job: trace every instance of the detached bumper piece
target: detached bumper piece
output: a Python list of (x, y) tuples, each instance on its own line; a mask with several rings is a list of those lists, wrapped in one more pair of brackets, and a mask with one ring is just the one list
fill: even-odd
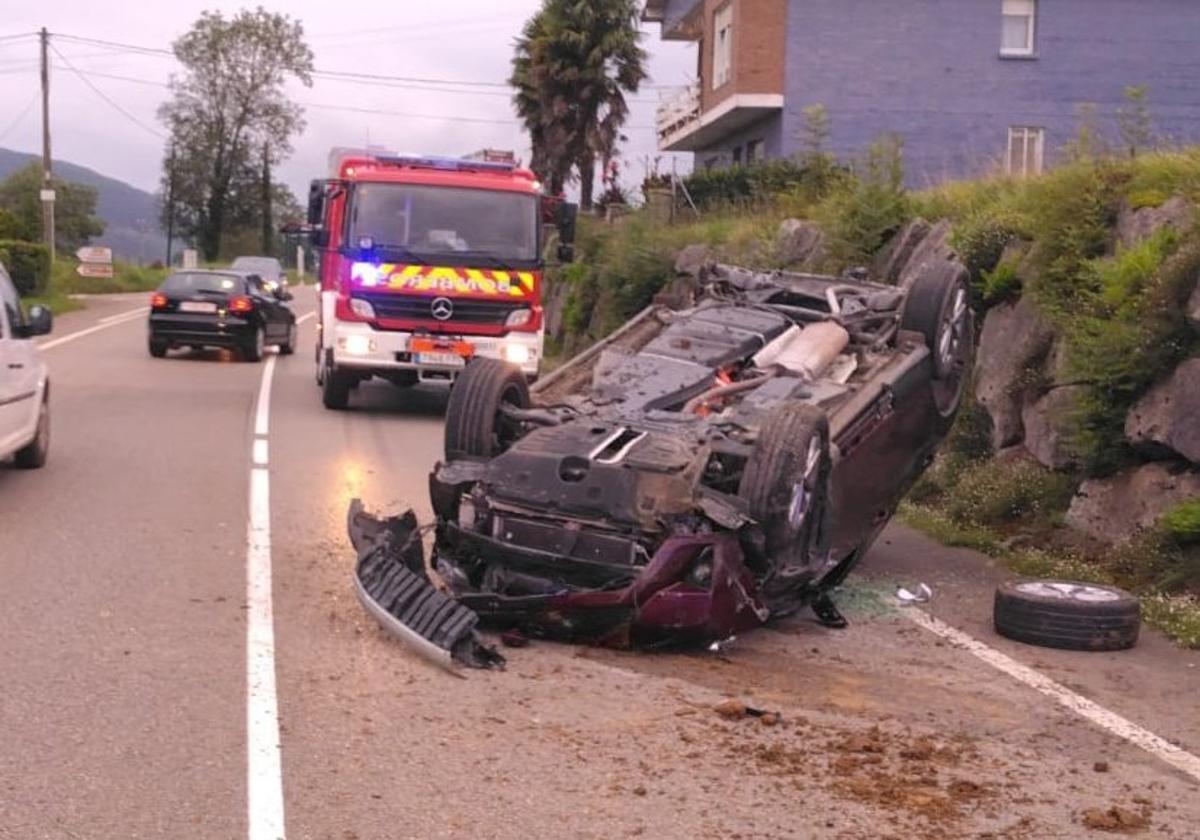
[(421, 535), (415, 515), (410, 511), (399, 517), (380, 519), (365, 512), (360, 501), (356, 499), (351, 504), (348, 516), (348, 531), (358, 556), (354, 584), (357, 596), (367, 611), (391, 634), (430, 661), (452, 670), (458, 665), (476, 668), (501, 668), (506, 661), (495, 649), (485, 644), (477, 633), (479, 615), (437, 589), (426, 576)]

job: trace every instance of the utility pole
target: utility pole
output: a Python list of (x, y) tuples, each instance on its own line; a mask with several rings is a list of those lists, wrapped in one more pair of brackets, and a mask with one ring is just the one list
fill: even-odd
[(167, 206), (167, 237), (166, 266), (169, 271), (172, 265), (172, 252), (174, 233), (175, 211), (175, 176), (176, 154), (174, 142), (172, 142), (169, 160)]
[(269, 151), (268, 143), (263, 144), (262, 155), (262, 254), (269, 257), (273, 251), (274, 234), (272, 220), (272, 193)]
[(43, 27), (40, 32), (41, 73), (43, 138), (43, 180), (40, 195), (43, 208), (43, 240), (49, 251), (52, 263), (55, 258), (55, 192), (53, 188), (49, 115), (49, 63), (48, 59), (49, 35), (47, 29)]

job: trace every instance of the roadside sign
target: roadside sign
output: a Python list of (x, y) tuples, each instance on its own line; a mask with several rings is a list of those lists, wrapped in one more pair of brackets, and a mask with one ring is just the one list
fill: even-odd
[(101, 246), (86, 246), (79, 248), (76, 252), (76, 256), (79, 261), (85, 263), (111, 263), (113, 258), (112, 250), (110, 248)]
[(185, 269), (196, 269), (198, 266), (198, 252), (194, 249), (184, 249), (182, 256), (182, 263), (181, 267)]
[(111, 264), (89, 263), (81, 263), (77, 268), (77, 272), (79, 276), (87, 278), (102, 279), (111, 279), (114, 275), (113, 267)]
[(56, 201), (56, 192), (52, 189), (42, 189), (40, 192), (40, 200), (43, 202), (47, 202), (51, 203)]

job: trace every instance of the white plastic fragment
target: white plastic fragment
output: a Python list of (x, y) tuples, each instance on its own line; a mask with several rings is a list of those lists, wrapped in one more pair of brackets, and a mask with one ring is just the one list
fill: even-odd
[(903, 586), (898, 587), (896, 591), (896, 596), (898, 600), (905, 604), (916, 604), (929, 602), (933, 596), (933, 591), (926, 583), (920, 583), (916, 588), (915, 592)]

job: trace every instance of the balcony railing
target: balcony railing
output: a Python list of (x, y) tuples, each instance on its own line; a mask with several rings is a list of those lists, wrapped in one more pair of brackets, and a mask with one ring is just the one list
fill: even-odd
[(664, 149), (681, 136), (697, 128), (701, 114), (701, 100), (699, 83), (694, 83), (658, 106), (656, 124), (659, 147)]

